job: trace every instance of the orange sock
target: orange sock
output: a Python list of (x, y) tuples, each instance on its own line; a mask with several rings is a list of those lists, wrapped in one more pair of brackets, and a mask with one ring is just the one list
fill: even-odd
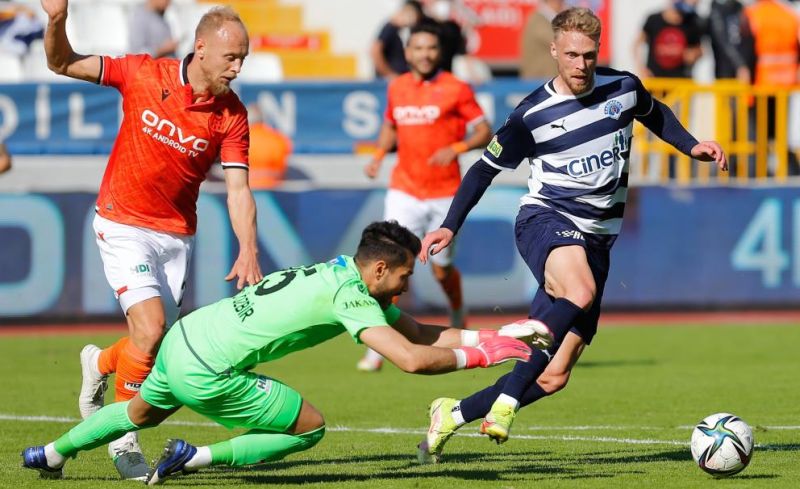
[(98, 365), (100, 373), (106, 375), (116, 372), (119, 358), (121, 352), (131, 339), (127, 336), (122, 338), (115, 343), (101, 351), (98, 360)]
[(461, 281), (461, 276), (459, 270), (456, 268), (452, 268), (450, 272), (444, 280), (440, 281), (440, 283), (449, 301), (451, 309), (458, 310), (462, 308), (463, 304)]
[(135, 396), (147, 376), (151, 370), (154, 363), (154, 356), (145, 353), (138, 349), (133, 343), (129, 341), (122, 350), (119, 359), (116, 373), (115, 388), (115, 400), (118, 402), (129, 400)]

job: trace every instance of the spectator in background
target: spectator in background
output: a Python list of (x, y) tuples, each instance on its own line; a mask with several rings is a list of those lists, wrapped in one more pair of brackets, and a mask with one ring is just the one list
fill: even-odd
[(290, 139), (264, 122), (261, 111), (256, 104), (249, 104), (248, 109), (248, 119), (250, 130), (249, 164), (249, 181), (251, 189), (270, 189), (279, 185), (284, 179), (288, 166), (288, 158), (292, 151), (292, 144)]
[(389, 79), (409, 71), (405, 56), (405, 44), (409, 34), (410, 28), (425, 18), (421, 3), (415, 0), (407, 0), (382, 28), (377, 38), (373, 43), (370, 54), (374, 65), (376, 76)]
[(36, 16), (35, 12), (27, 6), (11, 2), (3, 2), (0, 6), (0, 52), (21, 56), (27, 52), (30, 45), (34, 40), (42, 39), (44, 35), (44, 25)]
[[(800, 66), (798, 62), (800, 35), (800, 17), (789, 5), (777, 0), (757, 0), (745, 8), (744, 30), (752, 39), (755, 57), (753, 79), (755, 86), (789, 87), (798, 83), (798, 70)], [(774, 139), (776, 132), (776, 97), (769, 97), (767, 103), (768, 139)], [(791, 150), (788, 154), (789, 165), (788, 174), (793, 175), (800, 174), (800, 167), (796, 156)], [(755, 110), (751, 110), (750, 121), (751, 139), (755, 139)]]
[(7, 172), (11, 169), (11, 157), (4, 143), (0, 142), (0, 174)]
[(541, 0), (536, 9), (527, 19), (521, 39), (520, 77), (527, 79), (550, 79), (557, 75), (556, 61), (551, 54), (551, 45), (553, 38), (551, 23), (553, 19), (557, 14), (566, 9), (566, 0)]
[(173, 38), (170, 27), (166, 21), (164, 15), (172, 0), (147, 0), (146, 3), (134, 7), (130, 17), (129, 30), (129, 44), (131, 53), (148, 53), (154, 58), (175, 58), (179, 41)]
[(464, 55), (467, 53), (466, 46), (466, 40), (462, 32), (460, 25), (452, 19), (452, 14), (453, 4), (452, 0), (435, 0), (428, 4), (427, 12), (431, 21), (437, 25), (441, 44), (441, 58), (440, 65), (441, 69), (449, 72), (453, 72), (453, 59), (458, 55)]
[(713, 0), (708, 20), (708, 24), (714, 61), (715, 79), (737, 79), (744, 83), (751, 83), (750, 65), (752, 61), (752, 43), (748, 42), (749, 38), (743, 31), (744, 8), (740, 0)]
[(693, 66), (702, 55), (701, 39), (703, 34), (703, 29), (699, 18), (694, 11), (695, 0), (670, 0), (669, 5), (663, 11), (650, 15), (647, 19), (639, 36), (634, 44), (634, 59), (639, 63), (644, 59), (641, 53), (642, 46), (647, 45), (648, 50), (646, 64), (638, 69), (640, 76), (647, 77), (691, 78)]

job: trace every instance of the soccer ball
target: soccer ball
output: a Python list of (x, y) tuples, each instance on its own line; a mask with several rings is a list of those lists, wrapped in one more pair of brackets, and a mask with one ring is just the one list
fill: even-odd
[(691, 450), (693, 458), (702, 470), (716, 477), (726, 477), (742, 471), (750, 462), (754, 443), (753, 435), (750, 426), (737, 416), (727, 413), (719, 413), (708, 416), (704, 419), (694, 428), (691, 439)]

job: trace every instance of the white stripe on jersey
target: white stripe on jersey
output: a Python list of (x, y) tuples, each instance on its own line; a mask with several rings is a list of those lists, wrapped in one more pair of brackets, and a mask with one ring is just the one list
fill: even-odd
[[(608, 117), (604, 112), (603, 107), (611, 100), (615, 100), (621, 103), (623, 107), (623, 111), (635, 107), (636, 101), (636, 96), (635, 92), (629, 92), (599, 103), (594, 106), (572, 114), (562, 120), (556, 121), (560, 124), (563, 123), (568, 131), (581, 128)], [(531, 132), (535, 141), (539, 143), (545, 142), (564, 134), (564, 130), (559, 127), (552, 127), (550, 123), (546, 123), (532, 130)]]
[(618, 187), (614, 194), (604, 195), (588, 195), (575, 198), (576, 201), (586, 203), (598, 207), (608, 208), (615, 204), (626, 201), (628, 191), (627, 187)]

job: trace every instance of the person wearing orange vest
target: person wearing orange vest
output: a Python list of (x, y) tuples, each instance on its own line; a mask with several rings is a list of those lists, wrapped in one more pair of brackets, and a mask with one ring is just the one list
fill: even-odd
[[(746, 30), (752, 38), (755, 54), (755, 64), (753, 72), (753, 83), (757, 86), (787, 87), (798, 83), (798, 76), (800, 49), (800, 18), (796, 12), (779, 0), (757, 0), (744, 9)], [(768, 97), (768, 137), (772, 140), (775, 136), (775, 97)], [(789, 151), (789, 173), (794, 174), (800, 173), (796, 156)], [(750, 130), (752, 134), (755, 129), (755, 113), (751, 110)]]
[(754, 76), (754, 84), (759, 85), (772, 85), (782, 86), (793, 85), (798, 82), (798, 57), (800, 53), (797, 48), (800, 40), (800, 18), (790, 7), (777, 0), (758, 0), (744, 10), (748, 28), (753, 38), (756, 57)]
[(251, 104), (247, 108), (250, 131), (249, 164), (250, 162), (249, 182), (251, 189), (271, 189), (281, 184), (284, 179), (288, 166), (288, 158), (293, 149), (291, 140), (286, 136), (264, 122), (262, 115), (256, 104)]

